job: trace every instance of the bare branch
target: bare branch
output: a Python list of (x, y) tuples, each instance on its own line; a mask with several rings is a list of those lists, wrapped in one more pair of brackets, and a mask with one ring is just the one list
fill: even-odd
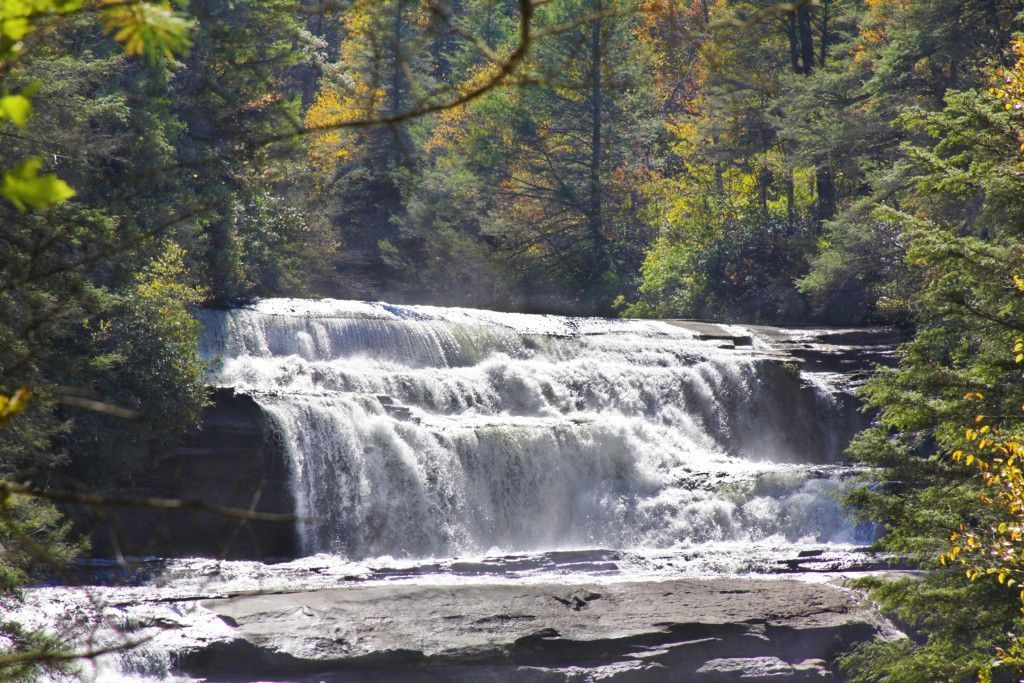
[(0, 501), (12, 494), (17, 494), (62, 503), (85, 506), (96, 509), (117, 508), (135, 508), (200, 512), (225, 517), (254, 521), (286, 523), (291, 522), (311, 522), (314, 518), (304, 517), (289, 513), (280, 513), (260, 512), (209, 503), (201, 500), (191, 499), (174, 499), (143, 497), (125, 497), (119, 498), (90, 494), (84, 494), (65, 491), (49, 491), (38, 488), (28, 483), (21, 484), (0, 480)]

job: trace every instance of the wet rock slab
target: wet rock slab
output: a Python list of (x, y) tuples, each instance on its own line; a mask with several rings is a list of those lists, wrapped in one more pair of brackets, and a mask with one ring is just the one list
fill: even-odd
[(836, 656), (860, 641), (898, 636), (889, 624), (862, 603), (859, 595), (832, 585), (788, 580), (718, 579), (601, 584), (375, 585), (281, 594), (249, 595), (203, 602), (232, 628), (232, 639), (209, 643), (176, 653), (181, 672), (217, 680), (373, 681), (696, 681), (841, 681), (830, 665)]

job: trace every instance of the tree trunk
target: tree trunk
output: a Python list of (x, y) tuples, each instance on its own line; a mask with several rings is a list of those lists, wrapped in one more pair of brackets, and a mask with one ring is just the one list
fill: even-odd
[[(719, 197), (724, 196), (725, 192), (724, 185), (724, 174), (721, 163), (716, 159), (713, 163), (715, 182), (716, 193)], [(720, 136), (716, 133), (712, 133), (712, 139), (713, 147), (717, 148), (720, 143)]]
[(702, 16), (705, 26), (710, 22), (710, 12), (708, 0), (700, 0), (700, 4), (702, 12)]
[(403, 78), (402, 69), (403, 5), (403, 0), (394, 0), (395, 8), (392, 32), (392, 70), (389, 87), (388, 100), (388, 107), (390, 115), (396, 115), (400, 112), (402, 83)]
[(789, 41), (791, 68), (794, 73), (801, 73), (799, 43), (797, 31), (796, 12), (790, 12), (786, 24)]
[(763, 219), (767, 221), (770, 217), (768, 202), (768, 195), (773, 179), (771, 171), (766, 168), (762, 168), (759, 172), (757, 181), (759, 194), (759, 201)]
[(827, 62), (829, 43), (830, 0), (822, 0), (821, 9), (822, 18), (821, 21), (821, 28), (819, 66), (824, 67)]
[[(433, 75), (439, 82), (449, 82), (453, 68), (450, 61), (457, 45), (457, 34), (447, 22), (439, 22), (435, 29), (435, 37), (431, 44)], [(463, 10), (459, 0), (441, 0), (437, 4), (440, 11), (449, 17), (459, 17)]]
[[(603, 112), (601, 72), (602, 51), (601, 21), (595, 19), (591, 23), (590, 50), (591, 48), (590, 91), (592, 121), (591, 122), (591, 147), (590, 164), (588, 226), (593, 248), (593, 281), (597, 282), (606, 268), (606, 247), (602, 227), (603, 191), (601, 174), (602, 152), (602, 134)], [(593, 12), (601, 11), (601, 0), (592, 0)]]
[[(403, 66), (404, 55), (402, 42), (404, 35), (404, 0), (394, 0), (394, 12), (391, 38), (392, 42), (392, 67), (388, 87), (388, 114), (395, 116), (401, 113), (403, 108), (403, 92), (405, 81)], [(399, 124), (389, 127), (392, 140), (392, 144), (387, 146), (387, 157), (394, 165), (408, 165), (410, 161), (409, 146), (404, 127)]]
[(817, 200), (817, 210), (818, 218), (823, 221), (831, 219), (835, 215), (836, 207), (836, 193), (834, 179), (831, 170), (826, 167), (819, 167), (816, 172)]
[(496, 48), (498, 44), (499, 36), (496, 34), (493, 17), (494, 13), (493, 11), (487, 11), (485, 15), (481, 38), (486, 45), (492, 49)]
[(787, 213), (788, 224), (791, 229), (795, 227), (796, 221), (795, 192), (793, 168), (789, 168), (786, 183)]
[(808, 74), (812, 73), (815, 61), (811, 17), (809, 2), (799, 5), (796, 11), (797, 23), (797, 31), (799, 39), (802, 68), (801, 73)]

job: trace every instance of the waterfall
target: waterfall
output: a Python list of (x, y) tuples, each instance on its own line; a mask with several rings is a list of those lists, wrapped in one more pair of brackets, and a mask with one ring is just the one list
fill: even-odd
[(780, 361), (765, 341), (743, 348), (697, 338), (693, 332), (663, 322), (569, 318), (377, 303), (279, 299), (227, 311), (201, 311), (203, 355), (212, 361), (212, 382), (253, 396), (279, 435), (292, 469), (292, 486), (299, 513), (317, 520), (300, 528), (303, 553), (335, 553), (348, 557), (439, 557), (482, 552), (585, 548), (668, 548), (718, 542), (849, 542), (854, 533), (836, 498), (845, 478), (831, 413), (837, 412), (828, 391)]

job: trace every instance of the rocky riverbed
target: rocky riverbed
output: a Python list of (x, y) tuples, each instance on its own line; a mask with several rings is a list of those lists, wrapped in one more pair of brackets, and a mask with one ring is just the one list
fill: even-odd
[(611, 551), (565, 551), (426, 562), (353, 563), (322, 555), (275, 565), (198, 559), (142, 562), (130, 569), (91, 567), (91, 585), (39, 587), (28, 592), (22, 617), (73, 639), (82, 651), (118, 650), (89, 660), (86, 673), (99, 681), (158, 680), (343, 682), (347, 681), (839, 681), (835, 656), (866, 640), (903, 636), (846, 583), (880, 561), (862, 553), (833, 549), (811, 550), (773, 567), (763, 564), (773, 549), (751, 549), (750, 558), (763, 573), (706, 577), (711, 566), (749, 571), (755, 564), (740, 564), (720, 547), (717, 560), (675, 552), (638, 556)]
[(218, 680), (421, 681), (726, 681), (839, 681), (831, 667), (835, 656), (861, 641), (896, 635), (893, 628), (863, 603), (861, 596), (835, 585), (793, 580), (714, 579), (627, 583), (427, 586), (423, 585), (367, 586), (284, 594), (241, 596), (201, 603), (230, 626), (230, 637), (178, 653), (183, 672)]

